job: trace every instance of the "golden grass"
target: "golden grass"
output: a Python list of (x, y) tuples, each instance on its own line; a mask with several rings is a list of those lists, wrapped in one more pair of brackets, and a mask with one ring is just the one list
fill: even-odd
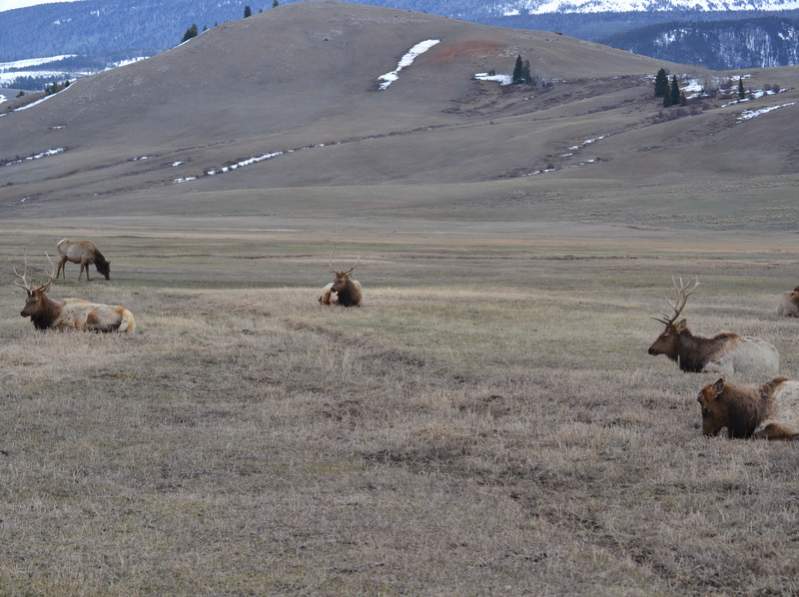
[[(36, 333), (18, 314), (23, 299), (0, 271), (0, 393), (5, 407), (0, 427), (0, 595), (198, 594), (665, 595), (793, 594), (799, 591), (795, 445), (702, 438), (695, 394), (711, 376), (681, 374), (673, 363), (645, 354), (660, 329), (648, 317), (659, 309), (673, 271), (703, 274), (703, 288), (686, 310), (692, 328), (708, 335), (725, 328), (766, 337), (780, 349), (785, 375), (796, 375), (795, 322), (774, 315), (781, 290), (796, 285), (797, 254), (782, 254), (779, 263), (748, 245), (707, 259), (687, 242), (673, 251), (623, 239), (603, 246), (600, 260), (581, 241), (562, 250), (530, 241), (494, 252), (489, 239), (452, 239), (441, 249), (396, 243), (377, 245), (357, 275), (367, 289), (364, 308), (347, 310), (316, 305), (328, 247), (304, 238), (307, 257), (294, 258), (296, 243), (269, 242), (274, 258), (257, 264), (235, 257), (264, 250), (250, 238), (230, 232), (216, 255), (222, 271), (205, 268), (198, 238), (107, 238), (103, 250), (112, 256), (112, 281), (55, 286), (53, 296), (71, 295), (124, 304), (134, 311), (141, 332), (133, 337)], [(0, 243), (0, 261), (16, 260), (16, 246), (47, 246), (50, 237), (23, 228)]]

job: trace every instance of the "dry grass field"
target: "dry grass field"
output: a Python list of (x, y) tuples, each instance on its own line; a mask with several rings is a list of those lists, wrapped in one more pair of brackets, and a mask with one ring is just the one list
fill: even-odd
[[(553, 227), (507, 235), (501, 227), (397, 233), (368, 227), (337, 236), (324, 229), (258, 227), (260, 222), (194, 224), (175, 220), (170, 223), (15, 222), (0, 224), (0, 561), (0, 595), (490, 595), (787, 595), (799, 593), (799, 535), (795, 445), (702, 438), (696, 391), (713, 376), (681, 373), (672, 362), (645, 354), (660, 329), (649, 317), (659, 311), (672, 274), (701, 275), (703, 287), (685, 312), (694, 331), (708, 335), (724, 329), (763, 336), (779, 347), (786, 376), (797, 373), (796, 322), (774, 315), (779, 295), (799, 279), (799, 250), (787, 236), (702, 233), (645, 234), (630, 228)], [(51, 296), (80, 296), (127, 305), (136, 314), (140, 332), (133, 337), (40, 333), (19, 316), (23, 294), (12, 287), (10, 269), (26, 249), (33, 262), (62, 236), (92, 235), (112, 262), (112, 280), (78, 284), (76, 265)], [(366, 303), (360, 310), (324, 309), (315, 303), (319, 287), (326, 283), (331, 240), (339, 263), (361, 260), (357, 276), (366, 287)]]

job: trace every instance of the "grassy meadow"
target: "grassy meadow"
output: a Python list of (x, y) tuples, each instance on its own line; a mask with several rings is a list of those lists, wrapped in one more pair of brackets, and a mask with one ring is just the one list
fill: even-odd
[[(662, 310), (672, 274), (699, 275), (703, 284), (684, 312), (693, 331), (709, 335), (725, 329), (765, 337), (780, 349), (783, 373), (794, 377), (799, 366), (795, 343), (797, 322), (774, 314), (781, 292), (797, 285), (799, 248), (780, 238), (684, 233), (654, 236), (623, 228), (566, 235), (554, 229), (509, 237), (500, 231), (400, 233), (365, 229), (339, 236), (312, 229), (217, 228), (17, 222), (0, 224), (0, 579), (0, 595), (790, 595), (799, 592), (799, 535), (795, 445), (702, 438), (696, 392), (715, 376), (681, 373), (673, 362), (645, 353), (662, 328), (649, 318)], [(26, 250), (32, 264), (45, 264), (43, 253), (64, 236), (92, 236), (112, 263), (112, 281), (77, 282), (78, 265), (49, 294), (124, 304), (135, 313), (139, 332), (133, 336), (39, 333), (19, 315), (25, 294), (13, 287), (11, 269)], [(327, 281), (332, 246), (335, 265), (360, 262), (355, 274), (365, 287), (365, 305), (358, 309), (323, 308), (315, 300)]]

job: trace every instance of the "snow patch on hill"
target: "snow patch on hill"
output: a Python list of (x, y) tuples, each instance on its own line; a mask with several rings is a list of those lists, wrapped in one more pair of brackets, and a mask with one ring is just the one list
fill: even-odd
[(505, 16), (516, 16), (522, 14), (575, 13), (623, 12), (658, 12), (680, 10), (719, 11), (789, 10), (799, 8), (799, 0), (629, 0), (511, 0), (496, 4), (492, 12)]
[(0, 72), (4, 72), (13, 69), (22, 69), (49, 64), (55, 62), (59, 62), (66, 59), (78, 56), (74, 54), (66, 54), (64, 55), (60, 55), (48, 57), (32, 58), (0, 63)]
[(492, 82), (496, 82), (500, 84), (500, 86), (507, 86), (512, 84), (512, 76), (505, 74), (499, 74), (491, 75), (488, 73), (476, 73), (473, 77), (475, 80)]
[(754, 110), (744, 110), (738, 118), (737, 120), (740, 122), (751, 120), (758, 117), (773, 111), (796, 105), (796, 102), (790, 102), (788, 103), (771, 106)]
[(400, 60), (395, 70), (384, 74), (378, 77), (379, 84), (379, 88), (382, 92), (389, 88), (392, 83), (398, 80), (400, 71), (412, 65), (416, 58), (423, 54), (436, 45), (442, 40), (434, 39), (429, 39), (421, 42), (412, 47)]
[(41, 159), (58, 155), (66, 151), (65, 147), (57, 147), (24, 157), (1, 163), (0, 166), (4, 167), (18, 165), (28, 161), (40, 160)]

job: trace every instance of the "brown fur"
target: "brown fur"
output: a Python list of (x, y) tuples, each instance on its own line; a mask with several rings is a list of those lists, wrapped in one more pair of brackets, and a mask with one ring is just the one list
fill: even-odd
[(30, 317), (36, 329), (41, 330), (50, 328), (60, 317), (63, 307), (63, 303), (51, 299), (47, 296), (44, 288), (37, 288), (29, 293), (24, 307), (20, 314), (23, 317)]
[[(702, 412), (703, 433), (708, 436), (716, 436), (724, 427), (729, 438), (750, 438), (760, 424), (772, 415), (776, 407), (774, 399), (775, 390), (788, 380), (783, 377), (779, 377), (759, 387), (740, 386), (729, 384), (722, 378), (702, 388), (697, 398)], [(776, 423), (767, 426), (763, 435), (766, 439), (797, 439), (797, 434)]]
[(648, 353), (653, 356), (664, 354), (670, 359), (678, 363), (682, 371), (691, 372), (701, 372), (710, 360), (716, 355), (734, 346), (740, 338), (736, 333), (721, 333), (711, 338), (707, 338), (693, 335), (687, 327), (687, 320), (683, 319), (676, 323), (667, 323), (665, 329), (650, 347)]
[[(65, 330), (72, 329), (80, 331), (90, 331), (106, 333), (120, 331), (124, 323), (124, 333), (133, 333), (135, 329), (135, 320), (130, 312), (123, 306), (111, 306), (90, 303), (81, 299), (73, 299), (55, 300), (48, 297), (46, 293), (46, 287), (41, 287), (29, 291), (25, 306), (19, 315), (23, 317), (30, 317), (37, 330)], [(115, 317), (108, 317), (108, 311), (115, 313)], [(101, 315), (101, 311), (105, 311), (105, 316)]]
[[(323, 289), (323, 294), (319, 297), (319, 302), (324, 305), (338, 304), (345, 307), (360, 306), (362, 301), (363, 295), (361, 284), (357, 280), (351, 279), (351, 271), (334, 272), (334, 281)], [(334, 301), (332, 294), (336, 295)]]
[(782, 303), (778, 309), (778, 314), (785, 317), (799, 317), (799, 287), (796, 287), (790, 292), (784, 294)]
[(84, 240), (77, 240), (63, 239), (57, 243), (57, 249), (61, 257), (58, 266), (56, 273), (56, 280), (60, 273), (65, 280), (65, 266), (68, 261), (80, 265), (79, 281), (85, 270), (87, 281), (90, 281), (89, 270), (89, 265), (94, 264), (98, 272), (101, 273), (108, 281), (110, 278), (110, 264), (92, 241)]

